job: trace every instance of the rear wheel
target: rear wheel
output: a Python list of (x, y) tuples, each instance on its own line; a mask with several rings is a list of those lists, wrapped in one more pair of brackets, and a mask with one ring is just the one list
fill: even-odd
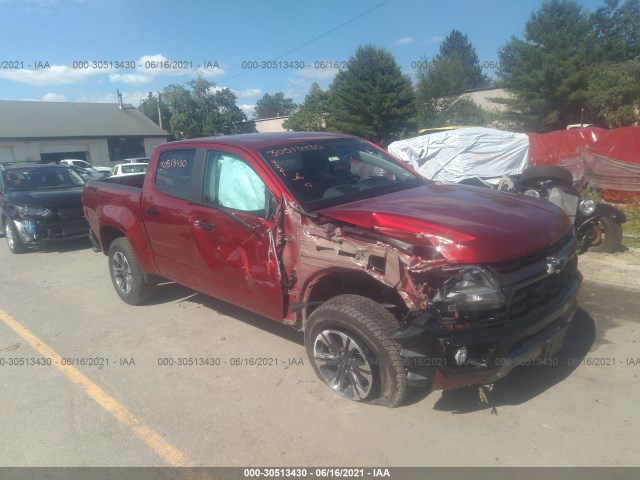
[(116, 291), (122, 300), (131, 305), (139, 305), (147, 301), (155, 293), (156, 283), (147, 279), (139, 265), (130, 242), (125, 237), (121, 237), (114, 240), (111, 244), (109, 250), (109, 267), (112, 281)]
[(598, 217), (592, 226), (592, 230), (588, 233), (592, 236), (591, 244), (588, 248), (589, 251), (601, 253), (610, 253), (616, 250), (620, 246), (623, 235), (622, 226), (610, 218), (608, 217)]
[(398, 322), (384, 307), (370, 299), (355, 295), (340, 295), (326, 302), (316, 309), (309, 318), (305, 331), (305, 343), (309, 359), (318, 377), (338, 394), (353, 401), (370, 401), (392, 407), (399, 406), (405, 399), (407, 392), (407, 382), (399, 347), (391, 335), (399, 326)]
[(17, 254), (24, 253), (26, 250), (26, 246), (19, 236), (17, 230), (13, 221), (10, 218), (6, 218), (4, 225), (4, 231), (7, 242), (8, 247), (12, 253)]

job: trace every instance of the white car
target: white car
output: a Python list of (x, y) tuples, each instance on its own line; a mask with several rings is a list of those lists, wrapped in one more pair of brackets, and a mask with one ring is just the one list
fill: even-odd
[(128, 163), (124, 164), (120, 164), (116, 165), (112, 168), (109, 176), (121, 176), (137, 174), (146, 172), (148, 165), (147, 163)]
[(102, 174), (103, 176), (108, 175), (111, 170), (111, 167), (93, 167), (90, 163), (83, 160), (77, 159), (64, 159), (59, 161), (59, 163), (71, 166), (82, 168), (86, 170), (98, 172)]
[(133, 158), (126, 158), (121, 160), (122, 163), (149, 163), (150, 159), (149, 157), (135, 157)]

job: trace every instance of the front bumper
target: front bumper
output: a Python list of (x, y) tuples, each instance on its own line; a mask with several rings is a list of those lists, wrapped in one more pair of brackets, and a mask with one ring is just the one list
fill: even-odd
[[(451, 389), (476, 384), (489, 384), (501, 379), (517, 366), (530, 363), (535, 359), (550, 357), (559, 351), (571, 321), (577, 309), (577, 295), (582, 279), (581, 274), (576, 271), (560, 295), (548, 304), (514, 320), (508, 320), (502, 324), (459, 331), (449, 331), (428, 312), (416, 318), (408, 325), (394, 333), (394, 337), (400, 345), (409, 384), (434, 389)], [(465, 346), (468, 352), (468, 359), (461, 366), (454, 359), (454, 351)]]
[(24, 244), (36, 244), (62, 240), (68, 240), (87, 236), (89, 231), (89, 225), (85, 218), (62, 221), (47, 221), (32, 219), (13, 219), (19, 237)]

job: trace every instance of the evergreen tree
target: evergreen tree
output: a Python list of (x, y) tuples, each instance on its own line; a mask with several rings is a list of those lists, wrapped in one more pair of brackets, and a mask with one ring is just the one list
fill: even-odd
[(637, 125), (640, 121), (640, 60), (632, 60), (599, 69), (594, 72), (590, 80), (588, 94), (588, 105), (595, 118), (591, 119), (608, 128), (614, 128), (624, 126)]
[(585, 65), (589, 57), (589, 38), (592, 25), (588, 16), (579, 4), (573, 0), (547, 0), (538, 11), (532, 14), (525, 27), (524, 39), (512, 37), (499, 51), (500, 64), (498, 72), (502, 85), (515, 95), (515, 99), (503, 101), (510, 109), (510, 117), (519, 119), (522, 127), (535, 130), (547, 130), (560, 129), (580, 118), (581, 111), (586, 103), (589, 72)]
[(257, 101), (255, 108), (254, 118), (257, 119), (273, 118), (282, 116), (286, 116), (295, 111), (296, 105), (291, 98), (285, 98), (284, 93), (278, 92), (272, 95), (267, 93), (262, 98)]
[(415, 114), (414, 95), (410, 79), (402, 73), (392, 54), (385, 50), (368, 45), (358, 47), (354, 56), (350, 59), (348, 67), (337, 74), (330, 88), (330, 110), (326, 120), (329, 129), (361, 136), (384, 146), (397, 139), (406, 136), (413, 128), (412, 120)]
[(488, 79), (482, 72), (476, 52), (466, 36), (459, 31), (454, 29), (441, 44), (439, 52), (432, 60), (422, 59), (417, 74), (417, 84), (416, 88), (418, 125), (423, 128), (434, 127), (457, 124), (480, 125), (485, 123), (485, 115), (481, 108), (476, 106), (469, 98), (463, 95), (465, 91), (486, 86), (490, 83)]

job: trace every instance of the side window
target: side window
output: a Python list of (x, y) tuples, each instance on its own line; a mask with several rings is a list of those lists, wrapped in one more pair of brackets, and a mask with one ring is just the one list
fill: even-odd
[(223, 152), (210, 151), (207, 157), (204, 182), (204, 202), (210, 204), (253, 214), (263, 217), (266, 207), (266, 198), (265, 185), (255, 171), (240, 158), (229, 153)]
[(184, 199), (188, 199), (191, 185), (191, 175), (195, 161), (196, 150), (176, 150), (162, 153), (159, 158), (154, 182), (157, 189), (165, 194)]

